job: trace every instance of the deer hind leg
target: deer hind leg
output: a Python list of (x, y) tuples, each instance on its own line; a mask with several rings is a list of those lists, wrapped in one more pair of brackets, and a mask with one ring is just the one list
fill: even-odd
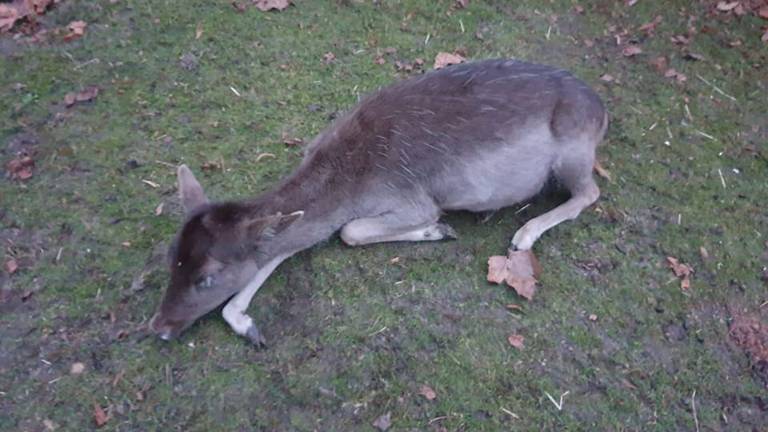
[(564, 221), (574, 219), (586, 208), (597, 200), (600, 194), (599, 189), (593, 178), (592, 173), (594, 162), (594, 144), (579, 148), (574, 148), (564, 152), (565, 154), (553, 170), (555, 176), (565, 187), (571, 193), (571, 197), (564, 203), (548, 212), (541, 215), (529, 221), (515, 233), (511, 242), (512, 248), (518, 250), (528, 250), (543, 233)]
[(352, 246), (383, 242), (406, 241), (432, 241), (444, 239), (456, 239), (456, 233), (449, 225), (437, 222), (437, 209), (429, 215), (417, 215), (398, 212), (393, 212), (374, 217), (356, 219), (346, 224), (341, 231), (341, 237), (344, 242)]

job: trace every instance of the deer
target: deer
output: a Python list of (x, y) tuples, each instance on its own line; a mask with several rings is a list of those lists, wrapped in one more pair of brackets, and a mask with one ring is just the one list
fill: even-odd
[(454, 65), (400, 81), (371, 93), (314, 138), (306, 147), (301, 163), (286, 177), (262, 195), (241, 200), (211, 202), (186, 164), (177, 168), (178, 189), (185, 219), (168, 250), (170, 282), (148, 327), (162, 339), (173, 340), (198, 319), (225, 303), (221, 314), (232, 330), (259, 348), (266, 346), (265, 338), (247, 311), (252, 298), (274, 270), (291, 256), (326, 240), (339, 231), (341, 240), (350, 247), (385, 242), (437, 241), (457, 237), (453, 228), (439, 219), (448, 211), (491, 212), (532, 199), (552, 179), (570, 194), (566, 201), (527, 222), (512, 235), (510, 249), (529, 250), (541, 235), (560, 223), (575, 218), (598, 199), (600, 191), (592, 175), (597, 146), (604, 138), (610, 120), (600, 97), (587, 84), (563, 69), (512, 59), (493, 59)]

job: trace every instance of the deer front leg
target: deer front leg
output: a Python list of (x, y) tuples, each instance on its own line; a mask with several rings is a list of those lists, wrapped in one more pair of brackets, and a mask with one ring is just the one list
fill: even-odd
[(285, 260), (288, 256), (280, 256), (270, 261), (260, 269), (246, 287), (233, 297), (225, 306), (222, 313), (225, 320), (236, 333), (247, 338), (257, 347), (265, 347), (266, 341), (261, 333), (255, 325), (252, 318), (245, 313), (253, 297), (264, 282), (280, 263)]

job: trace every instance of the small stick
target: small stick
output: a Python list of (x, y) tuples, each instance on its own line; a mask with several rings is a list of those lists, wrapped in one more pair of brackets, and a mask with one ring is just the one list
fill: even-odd
[(700, 135), (712, 140), (714, 141), (718, 140), (713, 136), (708, 134), (700, 130), (696, 129), (693, 130)]
[(509, 415), (515, 419), (520, 419), (520, 417), (516, 414), (503, 407), (499, 408), (505, 413)]
[(720, 176), (721, 183), (724, 189), (728, 188), (727, 187), (726, 182), (722, 173), (721, 169), (719, 168), (718, 167), (719, 178)]
[(462, 33), (465, 33), (465, 28), (462, 20), (460, 18), (459, 20), (460, 28)]
[(550, 36), (552, 27), (551, 24), (548, 28), (548, 29), (545, 36), (548, 41), (550, 38)]
[(515, 214), (518, 214), (528, 208), (528, 207), (532, 204), (528, 203), (522, 207), (515, 212)]
[(176, 165), (166, 162), (158, 160), (155, 160), (156, 163), (169, 167), (176, 168)]
[(234, 88), (234, 87), (230, 85), (229, 87), (234, 94), (239, 97), (241, 97), (241, 95), (238, 91), (238, 90)]
[(718, 87), (705, 79), (697, 73), (696, 76), (702, 81), (710, 86), (716, 91), (722, 95), (730, 99), (735, 102), (737, 102), (737, 99), (733, 96), (730, 95), (726, 93)]
[(691, 402), (693, 414), (696, 430), (696, 432), (700, 431), (695, 402), (695, 397), (696, 393), (695, 389), (692, 394)]

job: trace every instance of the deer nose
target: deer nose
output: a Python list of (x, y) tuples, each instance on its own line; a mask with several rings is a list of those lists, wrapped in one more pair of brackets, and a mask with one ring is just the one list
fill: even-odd
[(155, 314), (152, 318), (150, 322), (149, 327), (159, 338), (165, 341), (170, 341), (173, 337), (173, 330), (172, 326), (168, 324), (163, 322), (164, 320), (158, 315), (160, 314)]

